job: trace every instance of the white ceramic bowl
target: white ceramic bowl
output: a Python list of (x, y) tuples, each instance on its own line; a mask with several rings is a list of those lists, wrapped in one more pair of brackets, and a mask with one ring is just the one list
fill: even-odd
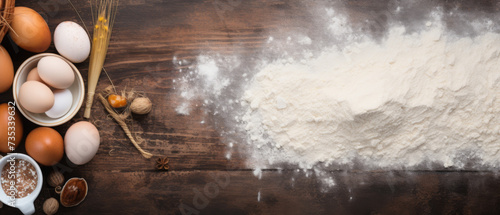
[[(4, 166), (8, 164), (9, 160), (13, 157), (17, 160), (19, 159), (23, 159), (31, 163), (36, 170), (38, 178), (37, 179), (37, 186), (33, 192), (27, 196), (23, 198), (16, 199), (14, 203), (14, 207), (18, 208), (24, 214), (33, 214), (35, 211), (34, 202), (40, 192), (43, 185), (43, 177), (42, 172), (39, 166), (36, 161), (29, 156), (25, 154), (17, 153), (12, 153), (0, 159), (0, 174)], [(7, 205), (11, 206), (11, 202), (9, 197), (4, 190), (0, 186), (0, 201)]]
[[(22, 115), (32, 122), (38, 125), (42, 126), (51, 127), (60, 125), (66, 123), (76, 115), (80, 109), (83, 103), (85, 92), (85, 88), (83, 79), (79, 71), (70, 61), (63, 57), (59, 55), (50, 53), (42, 53), (29, 58), (19, 67), (14, 78), (13, 85), (13, 96), (17, 106), (15, 107), (20, 111)], [(59, 118), (52, 118), (48, 117), (45, 113), (32, 113), (26, 110), (19, 104), (18, 99), (18, 94), (22, 84), (26, 82), (27, 75), (32, 69), (36, 67), (40, 59), (47, 56), (52, 56), (57, 57), (63, 60), (69, 64), (75, 74), (75, 80), (73, 84), (68, 88), (71, 92), (73, 96), (73, 100), (71, 108), (66, 114)]]

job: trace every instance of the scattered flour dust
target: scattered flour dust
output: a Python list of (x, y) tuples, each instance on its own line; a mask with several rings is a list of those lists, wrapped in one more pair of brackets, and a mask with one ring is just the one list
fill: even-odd
[[(218, 99), (221, 95), (223, 89), (227, 88), (231, 84), (229, 74), (224, 73), (224, 71), (230, 71), (239, 66), (240, 63), (236, 57), (221, 57), (217, 55), (216, 57), (202, 55), (197, 58), (198, 65), (194, 66), (188, 66), (187, 69), (179, 69), (179, 72), (184, 74), (180, 78), (174, 81), (178, 86), (179, 96), (184, 100), (176, 108), (176, 113), (183, 115), (189, 115), (192, 108), (191, 102), (195, 99), (203, 99), (204, 106), (213, 103), (214, 99)], [(174, 64), (179, 67), (182, 67), (190, 63), (186, 60), (180, 61), (174, 56)], [(189, 85), (190, 83), (196, 83), (196, 88)]]
[[(366, 167), (395, 169), (444, 167), (467, 168), (500, 167), (500, 34), (491, 31), (472, 36), (461, 36), (448, 31), (439, 20), (423, 21), (421, 30), (409, 33), (403, 25), (393, 24), (387, 30), (386, 36), (380, 40), (366, 37), (342, 47), (325, 48), (319, 53), (297, 61), (286, 57), (277, 60), (259, 59), (262, 63), (252, 71), (240, 71), (241, 68), (219, 56), (200, 56), (190, 74), (181, 76), (180, 83), (195, 79), (199, 86), (194, 89), (181, 88), (180, 93), (186, 102), (179, 105), (178, 110), (179, 114), (188, 114), (188, 103), (193, 99), (210, 99), (208, 103), (215, 107), (213, 111), (218, 112), (244, 132), (243, 144), (247, 149), (249, 165), (255, 169), (254, 174), (261, 178), (261, 169), (278, 164), (290, 164), (316, 171), (319, 165), (352, 165), (357, 162)], [(239, 83), (231, 89), (240, 88), (241, 93), (230, 96), (224, 96), (232, 82)], [(339, 28), (345, 25), (346, 20), (336, 19), (331, 28)], [(301, 37), (298, 42), (307, 45), (315, 42)], [(327, 183), (336, 184), (332, 177), (325, 177)], [(276, 42), (276, 37), (270, 37), (268, 43)], [(244, 79), (249, 72), (251, 79)], [(352, 34), (352, 30), (345, 30), (348, 34)], [(226, 135), (232, 132), (222, 131)]]

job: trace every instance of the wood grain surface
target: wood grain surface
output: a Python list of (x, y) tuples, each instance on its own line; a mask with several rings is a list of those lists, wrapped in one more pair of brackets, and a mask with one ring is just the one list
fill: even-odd
[[(133, 131), (146, 140), (142, 147), (158, 156), (168, 156), (170, 160), (170, 172), (161, 172), (154, 169), (155, 159), (143, 159), (114, 121), (108, 117), (99, 102), (94, 102), (91, 120), (99, 127), (101, 144), (97, 154), (91, 162), (82, 166), (73, 166), (64, 158), (58, 166), (43, 168), (44, 174), (55, 168), (64, 172), (65, 177), (83, 177), (89, 182), (89, 192), (85, 201), (77, 207), (59, 209), (59, 214), (500, 214), (500, 185), (497, 173), (488, 171), (346, 171), (332, 170), (335, 186), (327, 190), (315, 177), (293, 169), (265, 169), (260, 180), (245, 166), (245, 156), (235, 151), (230, 160), (226, 159), (227, 144), (221, 139), (220, 126), (200, 108), (194, 109), (190, 115), (177, 115), (175, 109), (180, 101), (173, 82), (179, 75), (172, 61), (174, 57), (192, 62), (199, 53), (211, 51), (224, 54), (231, 54), (237, 51), (239, 55), (250, 57), (259, 52), (271, 32), (303, 31), (314, 35), (315, 29), (302, 27), (313, 21), (311, 11), (303, 8), (323, 5), (324, 1), (274, 0), (121, 0), (105, 67), (114, 83), (119, 89), (132, 88), (146, 93), (154, 103), (154, 109), (149, 115), (134, 118)], [(59, 22), (69, 20), (82, 23), (67, 0), (25, 0), (16, 2), (16, 6), (28, 6), (41, 13), (47, 21), (52, 32)], [(345, 0), (326, 3), (345, 7), (354, 23), (375, 18), (382, 21), (379, 25), (384, 26), (383, 12), (395, 1)], [(433, 1), (424, 8), (439, 7), (443, 10), (458, 10), (486, 16), (499, 13), (500, 3), (495, 0), (467, 1), (460, 0)], [(17, 48), (7, 36), (2, 43), (13, 57), (15, 69), (32, 54)], [(89, 2), (72, 0), (87, 26), (93, 26)], [(46, 183), (35, 203), (37, 214), (41, 214), (44, 200), (51, 197), (60, 198)], [(83, 108), (71, 122), (55, 128), (63, 135), (72, 123), (83, 120)], [(0, 214), (20, 214), (17, 209), (5, 206), (0, 209)], [(110, 83), (103, 72), (97, 90), (103, 90)], [(11, 91), (0, 94), (0, 103), (12, 101)], [(87, 76), (88, 65), (88, 61), (77, 65), (83, 77)], [(37, 126), (24, 120), (26, 134)], [(368, 26), (367, 31), (377, 35), (381, 29)], [(57, 52), (52, 44), (48, 52)], [(24, 144), (17, 150), (24, 153)]]

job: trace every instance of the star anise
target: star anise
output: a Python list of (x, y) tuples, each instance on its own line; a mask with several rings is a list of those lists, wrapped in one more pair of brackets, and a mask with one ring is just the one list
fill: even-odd
[(163, 157), (165, 158), (158, 158), (156, 162), (156, 169), (159, 170), (169, 170), (169, 158), (167, 157)]

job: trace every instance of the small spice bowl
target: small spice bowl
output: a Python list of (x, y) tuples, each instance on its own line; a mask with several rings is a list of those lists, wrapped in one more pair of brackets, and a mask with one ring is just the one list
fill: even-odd
[[(1, 173), (5, 165), (11, 165), (12, 159), (17, 160), (22, 159), (30, 163), (34, 167), (36, 171), (37, 181), (37, 185), (35, 189), (29, 194), (25, 197), (21, 198), (15, 198), (15, 201), (11, 201), (11, 198), (4, 189), (0, 185), (0, 199), (5, 205), (12, 206), (17, 208), (24, 214), (33, 214), (35, 211), (34, 202), (40, 192), (43, 185), (43, 177), (42, 172), (38, 164), (29, 156), (25, 154), (17, 153), (12, 153), (0, 159), (0, 171)], [(9, 177), (9, 175), (6, 176), (0, 173), (0, 177)]]
[[(82, 77), (79, 71), (70, 61), (63, 57), (59, 55), (50, 53), (42, 53), (29, 58), (19, 67), (14, 78), (13, 85), (13, 96), (17, 106), (15, 107), (20, 111), (22, 115), (32, 122), (36, 124), (41, 126), (52, 127), (60, 125), (66, 123), (76, 115), (80, 109), (82, 105), (84, 100), (85, 90), (84, 82)], [(73, 98), (72, 105), (70, 109), (66, 114), (61, 117), (57, 118), (52, 118), (48, 117), (45, 113), (32, 113), (24, 109), (18, 102), (19, 98), (18, 97), (19, 91), (23, 83), (25, 83), (27, 78), (28, 73), (34, 68), (37, 67), (38, 61), (42, 58), (48, 56), (53, 56), (61, 59), (65, 61), (72, 69), (75, 75), (75, 79), (72, 85), (68, 89), (72, 92)]]

